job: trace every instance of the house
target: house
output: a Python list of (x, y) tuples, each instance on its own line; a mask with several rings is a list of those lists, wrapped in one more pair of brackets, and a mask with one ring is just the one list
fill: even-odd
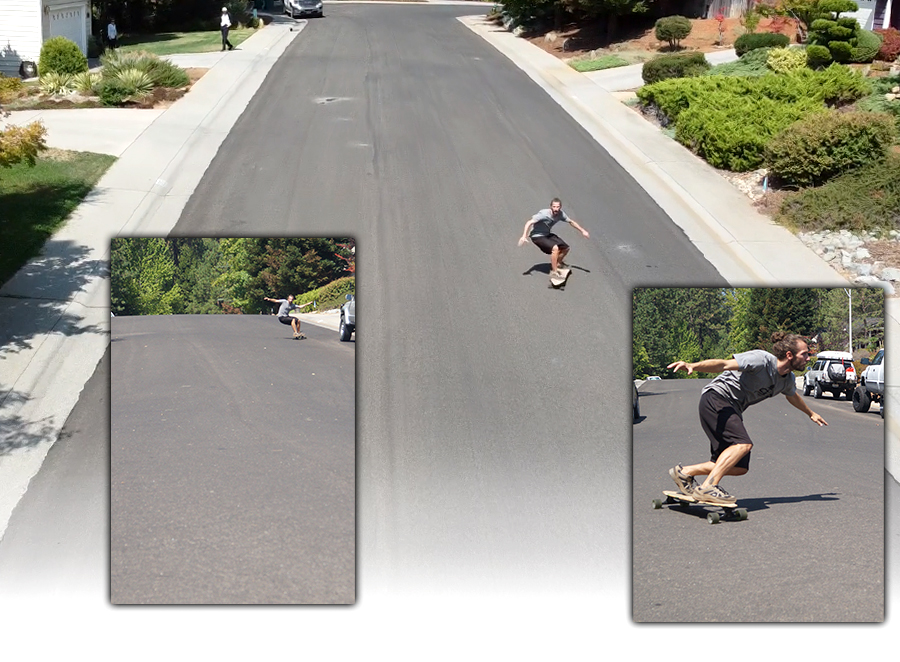
[[(841, 16), (851, 16), (856, 17), (861, 27), (870, 30), (881, 28), (894, 27), (900, 29), (900, 0), (854, 0), (860, 8), (857, 12), (845, 13)], [(727, 18), (737, 18), (743, 15), (755, 4), (757, 0), (706, 0), (705, 11), (703, 15), (706, 18), (712, 18), (721, 13)]]
[(8, 76), (19, 76), (22, 61), (38, 62), (43, 41), (55, 36), (63, 36), (74, 41), (86, 55), (90, 30), (90, 0), (0, 0), (0, 74)]

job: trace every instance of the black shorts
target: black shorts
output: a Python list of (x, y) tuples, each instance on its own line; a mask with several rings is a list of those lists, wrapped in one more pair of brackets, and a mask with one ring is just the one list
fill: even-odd
[[(744, 426), (742, 417), (734, 407), (721, 395), (713, 391), (707, 391), (700, 396), (699, 413), (702, 427), (710, 441), (711, 455), (710, 461), (716, 462), (722, 452), (727, 448), (735, 444), (753, 444)], [(749, 471), (750, 451), (738, 461), (735, 466)]]
[(532, 242), (546, 254), (551, 254), (554, 246), (558, 246), (561, 251), (570, 248), (561, 238), (556, 235), (551, 233), (550, 235), (542, 236), (536, 236), (531, 238)]
[(280, 316), (282, 317), (278, 317), (278, 319), (282, 324), (291, 325), (293, 320), (297, 318), (290, 316)]

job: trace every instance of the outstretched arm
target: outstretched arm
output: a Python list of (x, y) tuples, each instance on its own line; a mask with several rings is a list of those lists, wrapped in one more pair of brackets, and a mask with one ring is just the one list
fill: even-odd
[(685, 370), (689, 375), (694, 372), (711, 373), (720, 373), (729, 370), (739, 370), (737, 359), (731, 359), (710, 359), (692, 363), (682, 361), (678, 361), (668, 365), (667, 368), (672, 369), (674, 373), (681, 369)]
[(584, 238), (589, 238), (589, 234), (587, 230), (580, 226), (575, 220), (570, 218), (569, 222), (576, 230), (580, 231)]
[(276, 302), (276, 303), (280, 300), (270, 298), (268, 297), (264, 297), (264, 300), (270, 302)]
[(789, 396), (785, 396), (788, 401), (796, 408), (805, 414), (814, 422), (821, 426), (828, 426), (827, 422), (818, 414), (812, 411), (807, 405), (799, 393), (796, 392)]
[(528, 236), (533, 226), (536, 222), (534, 219), (529, 219), (526, 223), (524, 228), (523, 233), (518, 242), (518, 245), (521, 246), (528, 241)]

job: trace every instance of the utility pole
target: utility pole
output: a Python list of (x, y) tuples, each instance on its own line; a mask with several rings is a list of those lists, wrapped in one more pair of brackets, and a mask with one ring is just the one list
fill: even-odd
[(847, 295), (849, 300), (848, 307), (848, 343), (849, 351), (852, 355), (853, 351), (852, 344), (852, 288), (847, 288), (843, 290)]

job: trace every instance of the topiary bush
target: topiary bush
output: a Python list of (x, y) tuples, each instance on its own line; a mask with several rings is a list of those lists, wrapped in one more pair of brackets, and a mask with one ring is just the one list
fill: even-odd
[(850, 61), (854, 63), (869, 63), (875, 60), (881, 48), (883, 37), (875, 32), (863, 29), (860, 29), (857, 34), (855, 45), (851, 44)]
[(796, 187), (819, 186), (840, 174), (876, 162), (884, 161), (895, 134), (894, 120), (889, 115), (859, 111), (853, 112), (842, 112), (832, 110), (801, 120), (790, 126), (773, 138), (765, 148), (765, 163), (774, 179), (783, 186)]
[(650, 84), (673, 78), (688, 78), (702, 75), (710, 69), (710, 65), (702, 52), (661, 55), (643, 64), (642, 71), (642, 77), (645, 84)]
[(76, 44), (65, 37), (57, 36), (46, 40), (41, 49), (38, 67), (38, 71), (41, 76), (51, 73), (73, 75), (89, 70), (87, 59)]
[(767, 68), (776, 73), (786, 73), (807, 67), (807, 55), (804, 48), (778, 48), (769, 50), (766, 62)]
[(736, 38), (734, 46), (736, 53), (739, 57), (753, 50), (761, 48), (786, 48), (790, 43), (790, 38), (786, 35), (774, 33), (748, 33)]
[(677, 15), (663, 17), (656, 21), (655, 28), (655, 35), (658, 40), (667, 42), (670, 49), (677, 49), (680, 45), (680, 41), (688, 36), (692, 29), (692, 25), (689, 19), (683, 16)]
[(894, 62), (900, 55), (900, 32), (896, 28), (890, 27), (891, 28), (875, 30), (875, 32), (882, 36), (882, 42), (876, 57), (877, 60), (889, 62)]
[(860, 28), (857, 19), (850, 17), (840, 17), (841, 12), (854, 12), (858, 10), (858, 5), (851, 0), (820, 0), (818, 4), (818, 10), (824, 15), (811, 23), (808, 38), (808, 44), (827, 47), (833, 60), (837, 62), (849, 62), (851, 57), (853, 45), (857, 44), (857, 36)]
[(676, 140), (693, 151), (715, 167), (736, 172), (745, 172), (759, 168), (764, 162), (765, 147), (773, 137), (798, 120), (810, 114), (824, 112), (821, 104), (811, 99), (802, 99), (794, 103), (785, 103), (764, 97), (740, 96), (728, 93), (718, 92), (708, 96), (702, 104), (694, 104), (679, 114), (676, 126)]
[(830, 50), (826, 46), (816, 45), (810, 45), (806, 47), (807, 62), (807, 66), (813, 69), (821, 69), (831, 65), (833, 60)]

